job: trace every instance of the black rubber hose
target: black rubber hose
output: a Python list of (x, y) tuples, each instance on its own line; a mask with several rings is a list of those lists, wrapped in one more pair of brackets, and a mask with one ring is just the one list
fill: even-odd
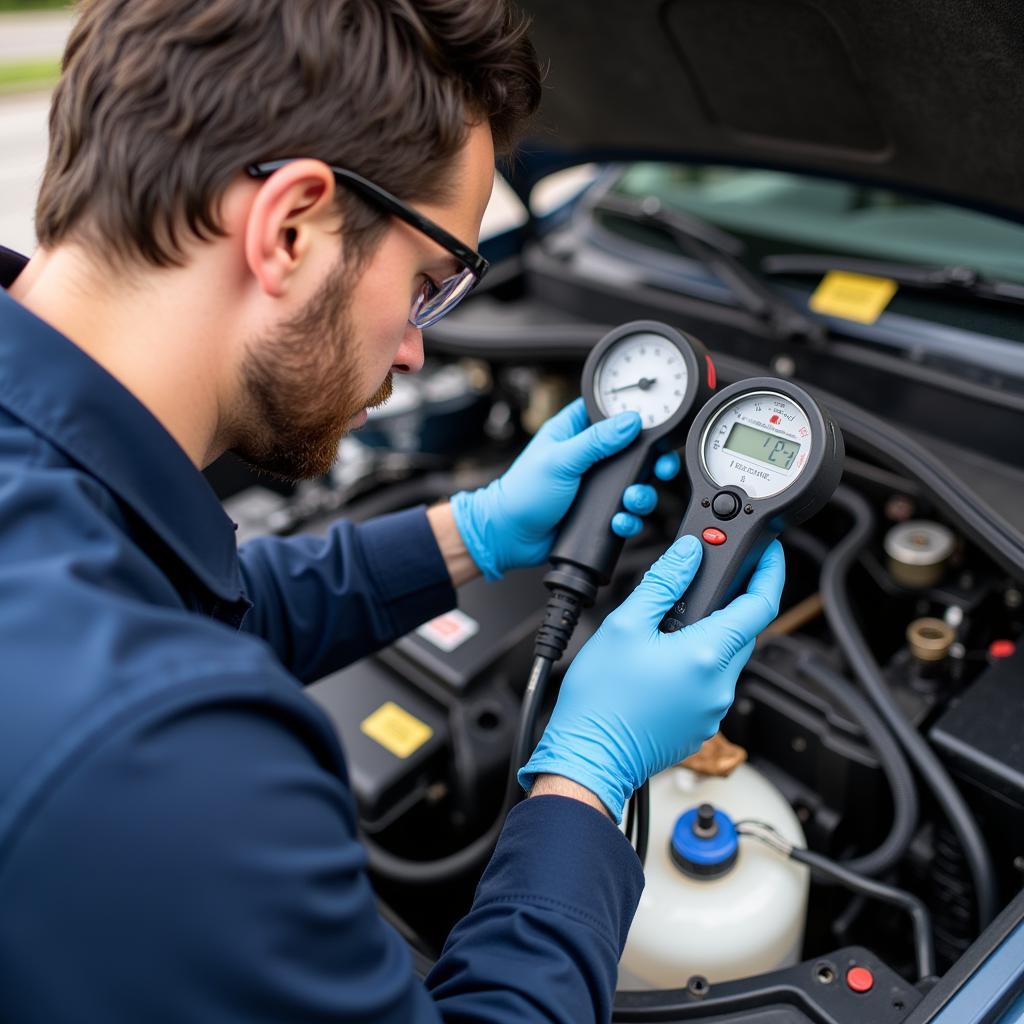
[(905, 909), (912, 918), (914, 935), (915, 957), (920, 980), (933, 978), (935, 971), (935, 958), (930, 916), (922, 901), (907, 891), (884, 884), (853, 871), (848, 867), (807, 849), (796, 847), (769, 823), (753, 819), (736, 821), (736, 831), (741, 836), (756, 839), (783, 855), (809, 866), (814, 874), (831, 882), (842, 885), (856, 893), (880, 900)]
[(433, 885), (455, 878), (475, 867), (493, 852), (496, 845), (510, 807), (504, 807), (495, 823), (480, 837), (454, 854), (430, 861), (420, 861), (403, 858), (388, 851), (364, 834), (361, 841), (368, 854), (369, 865), (372, 871), (391, 880), (413, 885)]
[(460, 875), (477, 866), (494, 851), (508, 814), (523, 795), (516, 775), (526, 758), (541, 708), (552, 666), (550, 659), (536, 657), (524, 697), (502, 808), (495, 821), (485, 833), (460, 850), (450, 855), (430, 861), (418, 861), (400, 857), (391, 853), (366, 836), (361, 837), (367, 852), (371, 869), (386, 878), (408, 884), (425, 885), (436, 884)]
[(998, 890), (991, 858), (979, 828), (961, 794), (937, 757), (915, 728), (910, 724), (895, 701), (868, 646), (856, 625), (848, 595), (848, 574), (859, 553), (871, 538), (874, 528), (873, 513), (865, 500), (847, 487), (841, 486), (836, 490), (833, 501), (853, 518), (854, 526), (847, 535), (831, 552), (823, 565), (821, 587), (826, 617), (835, 637), (868, 697), (898, 740), (942, 808), (962, 847), (973, 882), (977, 904), (979, 931), (995, 917), (998, 900)]
[(632, 803), (635, 807), (636, 827), (636, 835), (634, 846), (642, 868), (645, 866), (649, 840), (650, 807), (649, 786), (649, 781), (645, 781), (633, 794)]
[(935, 958), (929, 913), (921, 900), (904, 890), (889, 886), (861, 875), (838, 863), (806, 849), (792, 848), (788, 856), (807, 865), (813, 873), (869, 897), (900, 907), (908, 912), (913, 922), (915, 957), (919, 979), (923, 981), (935, 975)]
[(532, 752), (533, 739), (554, 661), (541, 655), (536, 655), (526, 689), (524, 693), (517, 735), (513, 749), (513, 754), (509, 776), (509, 794), (513, 795), (521, 791), (517, 777), (519, 768), (525, 764)]
[(819, 565), (823, 563), (828, 553), (828, 546), (812, 534), (798, 527), (793, 527), (785, 531), (782, 539), (787, 549), (795, 548), (805, 554)]
[[(875, 752), (888, 781), (893, 801), (894, 813), (889, 833), (880, 845), (869, 853), (841, 862), (849, 869), (865, 875), (876, 876), (897, 865), (905, 854), (913, 839), (919, 817), (919, 801), (913, 774), (902, 749), (876, 711), (847, 680), (807, 654), (803, 646), (790, 637), (764, 636), (762, 643), (766, 646), (773, 645), (798, 655), (798, 669), (815, 681), (832, 701), (846, 709), (859, 725)], [(748, 666), (748, 670), (767, 679), (781, 681), (781, 672), (767, 665), (755, 655)]]

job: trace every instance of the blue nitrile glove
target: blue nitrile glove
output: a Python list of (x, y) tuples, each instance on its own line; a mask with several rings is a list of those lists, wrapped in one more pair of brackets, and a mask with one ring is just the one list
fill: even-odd
[(595, 793), (618, 822), (627, 798), (648, 778), (691, 755), (716, 732), (733, 699), (735, 683), (752, 650), (756, 636), (776, 617), (785, 575), (783, 549), (777, 540), (767, 548), (745, 592), (726, 607), (676, 632), (661, 634), (658, 624), (692, 580), (702, 557), (701, 543), (693, 536), (681, 538), (654, 564), (631, 595), (608, 616), (572, 662), (564, 678), (552, 716), (533, 755), (517, 776), (527, 790), (536, 775), (546, 773), (567, 777)]
[[(547, 559), (556, 537), (556, 528), (571, 507), (584, 473), (600, 460), (625, 448), (641, 431), (641, 417), (634, 412), (622, 413), (589, 427), (584, 400), (579, 398), (548, 420), (502, 476), (474, 492), (459, 492), (452, 497), (451, 506), (460, 535), (474, 561), (488, 579), (498, 579), (509, 569), (540, 565)], [(610, 528), (621, 537), (632, 537), (642, 530), (641, 516), (648, 514), (657, 506), (657, 491), (648, 484), (635, 484), (625, 489), (623, 500), (625, 511), (614, 514)], [(657, 459), (653, 472), (659, 480), (670, 480), (679, 472), (680, 460), (674, 451)]]

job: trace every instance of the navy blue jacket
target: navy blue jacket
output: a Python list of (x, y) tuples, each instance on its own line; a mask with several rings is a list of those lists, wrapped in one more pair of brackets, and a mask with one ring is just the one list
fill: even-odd
[[(403, 940), (377, 915), (341, 748), (329, 722), (301, 686), (374, 650), (456, 603), (451, 583), (422, 508), (357, 525), (339, 521), (325, 538), (265, 539), (236, 550), (233, 528), (203, 477), (149, 411), (82, 351), (0, 290), (0, 1018), (5, 1024), (243, 1022), (608, 1020), (618, 959), (643, 881), (634, 852), (608, 818), (576, 801), (551, 796), (526, 801), (512, 812), (469, 914), (456, 926), (425, 985), (415, 978)], [(0, 284), (10, 285), (22, 262), (0, 250)]]

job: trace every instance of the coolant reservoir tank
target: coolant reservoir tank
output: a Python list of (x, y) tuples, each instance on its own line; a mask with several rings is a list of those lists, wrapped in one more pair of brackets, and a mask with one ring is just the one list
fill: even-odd
[(799, 821), (778, 789), (752, 766), (743, 763), (727, 778), (700, 776), (685, 768), (673, 768), (654, 777), (650, 784), (650, 828), (645, 887), (620, 963), (619, 989), (682, 988), (693, 975), (703, 975), (712, 983), (754, 975), (798, 962), (805, 923), (809, 881), (807, 869), (757, 842), (735, 836), (735, 822), (750, 818), (768, 823), (794, 845), (806, 845)]

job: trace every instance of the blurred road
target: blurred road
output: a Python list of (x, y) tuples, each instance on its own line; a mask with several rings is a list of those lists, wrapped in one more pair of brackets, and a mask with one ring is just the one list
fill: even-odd
[[(45, 92), (0, 96), (0, 244), (29, 254), (34, 247), (35, 238), (32, 226), (34, 202), (46, 155), (46, 123), (50, 97)], [(57, 59), (62, 52), (73, 21), (73, 15), (63, 10), (20, 14), (4, 13), (0, 16), (0, 64), (48, 58)]]
[(29, 13), (3, 13), (0, 17), (0, 62), (9, 62), (41, 58), (58, 57), (63, 51), (66, 39), (73, 21), (73, 14), (61, 11)]
[(34, 249), (33, 213), (36, 194), (45, 163), (47, 135), (48, 93), (0, 98), (0, 244), (27, 254)]

